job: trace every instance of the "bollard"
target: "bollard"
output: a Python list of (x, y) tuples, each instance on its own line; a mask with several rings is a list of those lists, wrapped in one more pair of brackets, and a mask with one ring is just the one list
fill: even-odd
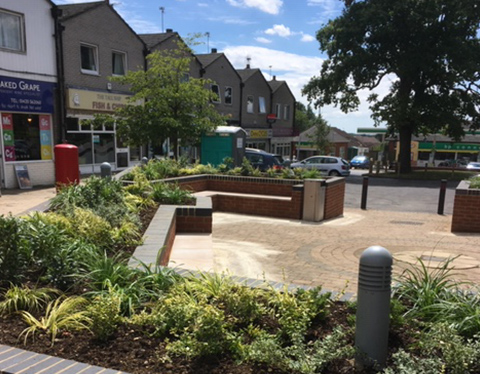
[(148, 158), (146, 157), (144, 157), (141, 159), (142, 165), (147, 165), (148, 161)]
[(386, 363), (388, 352), (388, 339), (391, 285), (391, 278), (393, 258), (389, 251), (380, 246), (373, 246), (366, 249), (362, 254), (360, 258), (357, 304), (355, 344), (357, 349), (356, 364), (357, 368), (373, 368), (380, 371)]
[(364, 176), (363, 179), (362, 191), (361, 204), (361, 208), (362, 210), (366, 210), (367, 201), (368, 185), (368, 176)]
[(111, 177), (112, 173), (112, 169), (111, 165), (107, 162), (103, 162), (100, 166), (101, 176), (101, 178), (107, 178)]
[(446, 192), (447, 180), (442, 178), (441, 183), (439, 199), (438, 208), (437, 212), (439, 215), (443, 215), (444, 211), (445, 198)]

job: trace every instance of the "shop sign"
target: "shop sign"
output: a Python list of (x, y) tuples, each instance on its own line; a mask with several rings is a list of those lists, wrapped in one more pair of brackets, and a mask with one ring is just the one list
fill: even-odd
[(77, 109), (88, 110), (98, 112), (113, 112), (117, 109), (126, 106), (130, 97), (129, 95), (111, 93), (76, 89), (68, 89), (68, 108), (73, 109)]
[(53, 93), (55, 85), (54, 83), (0, 76), (0, 111), (39, 113), (53, 113), (54, 98)]
[(39, 118), (40, 137), (41, 159), (44, 160), (52, 160), (52, 150), (51, 127), (51, 117), (47, 115), (40, 115)]
[(258, 129), (256, 130), (246, 130), (247, 132), (247, 136), (251, 139), (267, 138), (271, 138), (271, 130), (262, 130)]
[(5, 161), (15, 161), (15, 154), (13, 124), (13, 118), (11, 114), (7, 113), (2, 113), (1, 118), (3, 134), (4, 152)]
[[(435, 151), (449, 151), (480, 152), (480, 144), (457, 143), (444, 143), (440, 142), (435, 144)], [(424, 151), (427, 150), (431, 150), (433, 146), (433, 143), (427, 142), (420, 142), (420, 150)]]

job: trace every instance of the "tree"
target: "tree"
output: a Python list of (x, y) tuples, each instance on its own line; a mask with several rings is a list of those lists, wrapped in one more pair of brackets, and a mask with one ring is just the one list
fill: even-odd
[(181, 140), (182, 145), (196, 144), (203, 133), (214, 130), (217, 126), (225, 123), (224, 119), (215, 109), (212, 103), (217, 95), (209, 89), (211, 81), (205, 79), (189, 77), (189, 68), (192, 55), (187, 47), (180, 43), (176, 49), (155, 52), (147, 56), (148, 70), (130, 71), (123, 77), (116, 77), (112, 79), (130, 87), (133, 94), (127, 105), (116, 110), (114, 116), (119, 136), (125, 139), (129, 144), (138, 145), (150, 142), (154, 145), (160, 146), (169, 137), (174, 144), (175, 154), (177, 158), (178, 141)]
[(296, 104), (295, 123), (295, 127), (300, 133), (312, 127), (316, 123), (317, 119), (317, 115), (313, 111), (310, 105), (306, 106), (302, 103), (297, 101)]
[(320, 154), (327, 154), (331, 145), (329, 139), (328, 141), (328, 136), (330, 132), (330, 127), (325, 119), (324, 119), (319, 115), (317, 118), (313, 128), (314, 128), (313, 133), (309, 137), (314, 144), (316, 148)]
[(382, 98), (375, 94), (371, 94), (369, 100), (375, 125), (386, 123), (390, 131), (399, 134), (401, 173), (408, 173), (411, 169), (410, 156), (412, 135), (442, 132), (456, 139), (464, 135), (466, 129), (480, 127), (480, 94), (479, 90), (480, 72), (480, 43), (479, 39), (480, 3), (476, 0), (366, 0), (362, 1), (346, 1), (346, 6), (341, 16), (331, 21), (316, 34), (321, 48), (329, 56), (324, 62), (319, 76), (313, 77), (302, 91), (317, 106), (335, 104), (345, 112), (355, 110), (359, 104), (358, 91), (362, 89), (374, 89), (385, 79), (392, 81), (388, 94)]

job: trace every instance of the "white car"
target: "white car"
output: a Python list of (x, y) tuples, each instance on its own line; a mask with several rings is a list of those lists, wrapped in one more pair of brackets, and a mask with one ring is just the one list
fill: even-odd
[(303, 160), (299, 162), (295, 162), (290, 165), (291, 168), (298, 168), (317, 169), (323, 174), (330, 176), (346, 176), (350, 175), (350, 167), (349, 163), (345, 160), (339, 157), (327, 156), (313, 156)]
[(466, 165), (467, 170), (472, 170), (476, 171), (480, 170), (480, 162), (469, 162), (467, 166)]

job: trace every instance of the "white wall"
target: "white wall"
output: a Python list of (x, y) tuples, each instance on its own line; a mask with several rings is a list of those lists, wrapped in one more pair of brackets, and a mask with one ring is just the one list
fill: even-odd
[[(50, 12), (51, 4), (45, 0), (1, 0), (0, 4), (0, 8), (14, 12), (20, 13), (24, 15), (26, 40), (26, 53), (16, 53), (0, 50), (0, 75), (13, 77), (51, 82), (56, 82), (56, 67), (55, 52), (54, 29), (54, 22)], [(23, 72), (29, 72), (35, 74), (28, 74)]]

